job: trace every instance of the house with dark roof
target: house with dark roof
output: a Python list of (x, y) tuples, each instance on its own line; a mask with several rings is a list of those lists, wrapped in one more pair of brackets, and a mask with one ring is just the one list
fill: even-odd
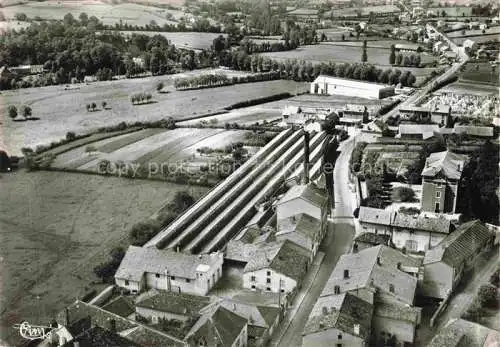
[(422, 211), (441, 213), (455, 213), (457, 199), (458, 189), (461, 179), (463, 170), (469, 158), (465, 155), (458, 154), (448, 151), (433, 153), (426, 159), (424, 168), (421, 173), (422, 179)]
[(424, 268), (424, 279), (422, 285), (422, 293), (426, 296), (439, 299), (443, 299), (452, 293), (461, 279), (464, 271), (474, 260), (478, 254), (487, 249), (493, 244), (495, 234), (491, 231), (482, 223), (478, 220), (474, 220), (463, 224), (445, 238), (436, 246), (428, 250), (425, 255), (423, 262)]
[(75, 337), (69, 342), (67, 342), (61, 346), (64, 347), (102, 347), (106, 346), (121, 347), (141, 347), (141, 345), (123, 337), (116, 333), (98, 326), (94, 326), (87, 330), (86, 330)]
[(269, 244), (263, 244), (245, 266), (243, 273), (243, 287), (248, 289), (265, 291), (279, 293), (291, 293), (301, 281), (305, 275), (310, 261), (310, 251), (291, 241), (286, 240), (282, 242), (276, 242)]
[(344, 293), (340, 294), (324, 296), (319, 298), (314, 307), (310, 315), (302, 334), (303, 338), (302, 346), (306, 347), (327, 346), (357, 346), (362, 347), (367, 345), (370, 339), (373, 310), (373, 305), (366, 301), (350, 293)]
[(500, 339), (500, 333), (496, 330), (488, 328), (479, 324), (462, 319), (452, 319), (437, 333), (427, 346), (430, 347), (440, 347), (444, 346), (449, 347), (491, 347), (498, 346)]
[(115, 275), (115, 282), (117, 286), (124, 288), (135, 294), (139, 293), (146, 289), (153, 289), (182, 292), (198, 295), (205, 295), (216, 283), (222, 275), (223, 254), (219, 252), (201, 255), (194, 255), (175, 252), (171, 250), (162, 250), (152, 247), (143, 247), (129, 246), (127, 251)]
[(157, 324), (160, 319), (174, 319), (180, 321), (186, 321), (189, 319), (200, 317), (200, 310), (210, 304), (210, 297), (192, 295), (183, 293), (161, 291), (156, 294), (139, 301), (135, 305), (135, 310), (137, 315), (145, 318), (153, 324)]
[(191, 346), (224, 347), (245, 346), (248, 344), (247, 335), (248, 324), (247, 319), (219, 305), (208, 309), (193, 326), (184, 339)]
[[(399, 113), (403, 120), (409, 120), (413, 122), (431, 122), (435, 124), (443, 126), (447, 126), (451, 118), (451, 107), (446, 105), (435, 105), (431, 106), (409, 106), (400, 108)], [(418, 123), (413, 125), (415, 126), (409, 129), (430, 129), (435, 131), (436, 127), (418, 127)]]
[(377, 235), (390, 235), (390, 244), (399, 249), (404, 250), (410, 253), (422, 253), (441, 242), (454, 228), (450, 220), (441, 215), (434, 217), (422, 214), (414, 215), (380, 209), (361, 206), (358, 217), (363, 233), (371, 233)]
[(320, 221), (320, 230), (319, 239), (321, 240), (326, 233), (328, 225), (327, 219), (328, 209), (328, 194), (326, 190), (318, 187), (312, 183), (307, 184), (300, 184), (292, 187), (280, 198), (276, 205), (277, 225), (277, 230), (279, 231), (287, 228), (289, 223), (286, 219), (301, 214), (306, 214)]
[(391, 236), (387, 234), (377, 234), (366, 232), (367, 233), (362, 233), (357, 236), (354, 241), (352, 252), (357, 252), (362, 250), (368, 248), (380, 245), (390, 246), (390, 240)]
[(279, 228), (275, 235), (276, 240), (289, 240), (305, 248), (311, 252), (311, 260), (313, 259), (317, 252), (320, 243), (322, 239), (321, 224), (320, 220), (305, 213), (302, 213), (280, 220)]
[(403, 343), (414, 343), (416, 329), (420, 322), (420, 308), (413, 307), (417, 288), (417, 283), (422, 280), (421, 261), (406, 255), (390, 247), (380, 245), (352, 253), (342, 255), (336, 265), (321, 294), (320, 299), (327, 296), (349, 293), (365, 301), (373, 306), (372, 332), (374, 337), (380, 340), (388, 339), (390, 336)]

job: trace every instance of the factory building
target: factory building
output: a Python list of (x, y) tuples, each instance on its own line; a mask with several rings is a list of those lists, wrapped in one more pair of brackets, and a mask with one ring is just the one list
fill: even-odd
[(319, 75), (311, 84), (310, 94), (336, 95), (340, 95), (376, 99), (382, 99), (394, 95), (395, 93), (394, 87), (386, 85), (341, 78)]

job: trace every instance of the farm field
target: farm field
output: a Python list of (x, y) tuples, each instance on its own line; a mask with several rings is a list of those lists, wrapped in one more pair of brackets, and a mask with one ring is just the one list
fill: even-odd
[(78, 170), (89, 172), (97, 172), (98, 163), (102, 160), (107, 160), (113, 163), (135, 163), (140, 167), (149, 168), (151, 164), (159, 167), (163, 164), (191, 164), (195, 161), (197, 167), (206, 160), (200, 158), (196, 150), (201, 147), (222, 148), (229, 144), (242, 140), (247, 131), (237, 131), (205, 128), (201, 129), (195, 128), (179, 128), (174, 130), (156, 129), (147, 129), (95, 142), (91, 144), (96, 150), (91, 153), (86, 153), (85, 146), (79, 147), (58, 156), (52, 166), (58, 168)]
[[(381, 48), (390, 49), (391, 45), (394, 44), (394, 45), (399, 44), (409, 44), (409, 42), (408, 41), (400, 40), (393, 40), (395, 41), (387, 40), (376, 40), (374, 41), (367, 41), (367, 47), (370, 48)], [(363, 43), (363, 42), (362, 38), (358, 41), (338, 41), (326, 42), (323, 44), (328, 44), (338, 46), (362, 47)]]
[[(227, 123), (237, 123), (240, 125), (244, 125), (248, 126), (256, 123), (270, 122), (274, 120), (281, 119), (281, 114), (282, 110), (276, 106), (271, 108), (270, 103), (260, 105), (231, 111), (229, 113), (203, 118), (203, 120), (208, 122), (215, 121), (222, 124)], [(189, 120), (184, 122), (180, 122), (179, 125), (183, 126), (188, 125), (196, 125), (201, 120)]]
[(444, 87), (439, 91), (443, 92), (459, 94), (469, 94), (482, 96), (487, 95), (498, 95), (499, 91), (499, 88), (492, 85), (482, 84), (476, 82), (458, 81)]
[[(320, 44), (316, 45), (302, 46), (292, 51), (278, 52), (260, 53), (264, 56), (279, 60), (295, 59), (316, 62), (334, 61), (337, 62), (361, 62), (362, 50), (358, 47), (345, 47), (347, 46), (338, 47), (327, 44)], [(377, 64), (387, 64), (390, 52), (386, 49), (367, 47), (368, 63)]]
[[(58, 140), (64, 137), (69, 130), (78, 134), (87, 133), (98, 128), (117, 124), (121, 122), (152, 121), (170, 117), (180, 119), (216, 111), (235, 103), (285, 92), (295, 93), (306, 91), (306, 84), (292, 81), (272, 81), (251, 83), (207, 89), (184, 91), (175, 91), (161, 94), (154, 92), (157, 81), (164, 81), (171, 87), (174, 79), (181, 75), (172, 75), (135, 79), (127, 79), (116, 81), (97, 82), (87, 85), (83, 84), (79, 85), (80, 89), (64, 90), (64, 86), (54, 86), (24, 89), (2, 92), (2, 101), (0, 105), (0, 121), (4, 130), (0, 135), (0, 145), (11, 155), (19, 154), (22, 147), (32, 147)], [(29, 104), (33, 110), (33, 116), (40, 119), (35, 121), (13, 121), (5, 115), (6, 109), (9, 105), (19, 105)], [(136, 92), (152, 92), (154, 103), (133, 106), (128, 98)], [(108, 105), (107, 109), (93, 112), (87, 112), (85, 105), (95, 101), (99, 106), (102, 101), (106, 101)], [(201, 73), (197, 70), (181, 76)], [(208, 73), (214, 70), (202, 70)]]
[(494, 85), (499, 86), (500, 84), (499, 78), (498, 69), (493, 70), (490, 63), (468, 63), (465, 67), (465, 71), (461, 72), (460, 78), (464, 80), (473, 82), (478, 83), (485, 83)]
[(172, 14), (173, 18), (180, 18), (183, 14), (181, 11), (171, 10), (131, 3), (126, 3), (112, 4), (111, 2), (95, 0), (67, 1), (62, 1), (51, 0), (40, 2), (30, 2), (20, 5), (10, 6), (1, 9), (7, 19), (13, 19), (16, 13), (25, 13), (31, 19), (37, 16), (43, 19), (62, 19), (67, 13), (71, 13), (76, 19), (82, 11), (86, 13), (90, 16), (95, 16), (106, 25), (113, 25), (121, 21), (133, 25), (143, 26), (150, 23), (153, 19), (158, 25), (171, 24), (177, 23), (166, 19), (167, 12)]
[[(128, 231), (132, 225), (151, 216), (173, 197), (177, 191), (186, 190), (185, 186), (156, 181), (132, 180), (102, 176), (55, 172), (33, 172), (20, 171), (9, 174), (3, 174), (0, 178), (0, 201), (9, 201), (9, 204), (0, 204), (0, 254), (2, 258), (2, 282), (0, 339), (8, 341), (11, 346), (17, 345), (14, 337), (19, 337), (19, 332), (12, 329), (12, 325), (25, 320), (39, 324), (50, 321), (54, 314), (83, 294), (83, 289), (91, 282), (96, 280), (92, 269), (107, 258), (110, 250), (117, 245), (126, 246)], [(190, 186), (189, 191), (196, 199), (206, 192), (207, 188)]]
[(341, 40), (342, 34), (344, 34), (346, 39), (348, 38), (349, 34), (349, 28), (345, 27), (335, 27), (337, 28), (319, 29), (317, 30), (317, 34), (319, 38), (323, 32), (329, 40)]
[(496, 34), (492, 35), (480, 35), (476, 36), (458, 37), (452, 38), (451, 40), (455, 43), (459, 45), (462, 45), (464, 41), (468, 39), (474, 41), (478, 44), (485, 43), (491, 41), (499, 41), (499, 38), (500, 34)]
[(149, 35), (147, 36), (161, 35), (167, 38), (174, 45), (179, 48), (190, 48), (198, 50), (206, 49), (210, 48), (212, 44), (214, 39), (221, 35), (224, 36), (228, 36), (225, 34), (212, 33), (198, 32), (163, 32), (141, 31), (120, 31), (123, 35), (140, 34)]
[[(450, 38), (462, 37), (467, 36), (481, 36), (487, 34), (494, 35), (492, 34), (500, 34), (500, 26), (495, 26), (497, 27), (493, 27), (485, 29), (485, 33), (483, 34), (482, 30), (477, 29), (471, 30), (465, 30), (465, 35), (462, 34), (462, 31), (455, 31), (447, 33), (446, 35)], [(492, 39), (496, 38), (493, 36)]]

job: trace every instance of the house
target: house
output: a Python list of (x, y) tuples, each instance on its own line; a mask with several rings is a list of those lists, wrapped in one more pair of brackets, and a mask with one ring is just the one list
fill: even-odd
[(357, 346), (362, 347), (367, 345), (371, 336), (371, 324), (373, 312), (373, 305), (366, 301), (350, 293), (343, 293), (341, 294), (324, 296), (319, 298), (314, 307), (309, 317), (302, 334), (303, 338), (302, 346), (306, 347), (327, 346)]
[(382, 84), (373, 83), (354, 80), (323, 75), (319, 75), (311, 84), (310, 89), (310, 94), (337, 95), (354, 96), (363, 98), (380, 99), (395, 95), (394, 87)]
[(413, 106), (403, 107), (399, 109), (400, 116), (407, 120), (416, 121), (420, 122), (425, 121), (431, 122), (442, 126), (446, 126), (449, 122), (451, 117), (451, 106), (443, 105), (434, 105), (432, 106), (427, 106), (423, 107), (419, 106)]
[(421, 46), (417, 44), (402, 44), (399, 43), (395, 44), (395, 49), (396, 51), (405, 52), (420, 52), (423, 50)]
[(494, 127), (486, 126), (461, 125), (455, 124), (454, 129), (454, 133), (457, 134), (464, 134), (471, 137), (482, 138), (490, 138), (494, 137)]
[(357, 252), (362, 250), (368, 248), (380, 245), (390, 246), (390, 242), (391, 236), (387, 234), (377, 234), (366, 232), (367, 233), (362, 233), (355, 238), (353, 246), (353, 252)]
[(170, 250), (161, 250), (151, 247), (143, 247), (129, 246), (127, 251), (115, 275), (115, 282), (117, 286), (129, 290), (132, 294), (137, 294), (146, 289), (154, 289), (180, 292), (198, 295), (205, 295), (215, 284), (221, 276), (222, 272), (223, 254), (220, 252), (202, 255), (194, 255), (182, 253), (178, 253)]
[(423, 263), (424, 267), (424, 278), (422, 286), (422, 290), (423, 294), (429, 297), (440, 299), (444, 299), (453, 292), (457, 285), (460, 281), (464, 271), (474, 260), (477, 255), (481, 252), (488, 249), (493, 243), (494, 235), (487, 227), (478, 220), (474, 220), (460, 225), (455, 231), (450, 234), (437, 245), (426, 252)]
[(305, 213), (301, 213), (281, 220), (278, 226), (278, 230), (275, 235), (276, 240), (280, 241), (289, 240), (301, 246), (309, 251), (311, 255), (311, 261), (316, 254), (322, 239), (321, 221), (320, 220)]
[(428, 249), (437, 245), (453, 230), (452, 225), (450, 220), (442, 216), (436, 217), (432, 217), (424, 215), (413, 215), (362, 206), (359, 211), (359, 221), (362, 228), (363, 232), (381, 235), (390, 235), (390, 243), (399, 249), (404, 250), (409, 253), (419, 253), (424, 252)]
[(462, 319), (456, 319), (456, 318), (449, 321), (434, 337), (427, 346), (430, 347), (439, 347), (443, 346), (450, 347), (458, 347), (462, 346), (477, 347), (491, 347), (498, 346), (498, 341), (500, 341), (500, 333), (496, 330), (483, 326), (479, 324)]
[(412, 344), (415, 340), (416, 329), (420, 322), (420, 308), (413, 307), (417, 286), (417, 282), (422, 280), (421, 271), (421, 261), (406, 255), (389, 247), (380, 245), (352, 253), (342, 255), (337, 263), (320, 296), (320, 300), (325, 296), (349, 293), (373, 305), (372, 334), (378, 341), (385, 340), (392, 335), (398, 342)]
[(258, 346), (264, 346), (276, 329), (280, 321), (280, 317), (281, 311), (278, 307), (258, 305), (257, 304), (244, 302), (232, 299), (223, 299), (220, 303), (221, 306), (234, 313), (246, 319), (248, 323), (248, 328), (247, 330), (249, 345)]
[(189, 319), (197, 318), (201, 315), (200, 310), (210, 304), (210, 297), (192, 295), (183, 293), (167, 292), (163, 291), (138, 301), (135, 305), (135, 309), (136, 315), (146, 319), (154, 324), (158, 324), (159, 320), (162, 319), (182, 321), (186, 321)]
[(367, 107), (362, 105), (358, 105), (346, 104), (343, 108), (339, 113), (341, 117), (340, 117), (339, 121), (341, 124), (350, 125), (365, 123), (367, 123), (369, 119), (369, 113)]
[(463, 47), (467, 50), (473, 50), (477, 47), (476, 42), (470, 39), (466, 39), (462, 44)]
[(322, 240), (327, 230), (328, 225), (327, 218), (329, 207), (329, 198), (326, 190), (318, 187), (313, 183), (307, 183), (293, 186), (277, 201), (276, 205), (277, 227), (278, 231), (283, 230), (285, 224), (288, 226), (286, 219), (299, 214), (305, 214), (320, 221), (320, 229), (319, 240)]
[(19, 75), (24, 76), (30, 75), (39, 74), (43, 73), (44, 71), (43, 65), (20, 65), (22, 66), (9, 67), (10, 71)]
[(206, 310), (186, 335), (185, 340), (189, 346), (226, 347), (235, 347), (237, 346), (246, 347), (248, 343), (247, 335), (248, 331), (248, 324), (247, 319), (236, 314), (219, 305)]
[[(56, 316), (57, 328), (52, 330), (50, 339), (55, 342), (57, 346), (63, 346), (70, 342), (79, 342), (79, 336), (86, 337), (85, 342), (90, 337), (94, 336), (93, 328), (98, 327), (107, 330), (113, 334), (117, 334), (129, 341), (129, 344), (124, 344), (124, 346), (143, 346), (147, 345), (162, 346), (180, 346), (187, 347), (186, 343), (179, 339), (160, 331), (154, 329), (132, 320), (107, 311), (102, 308), (78, 300), (67, 307)], [(113, 341), (123, 343), (123, 340), (115, 340), (115, 336), (112, 335)], [(102, 336), (101, 332), (98, 328), (97, 336)], [(97, 346), (92, 344), (81, 346)], [(113, 343), (104, 345), (116, 345)], [(75, 344), (69, 344), (70, 347)], [(117, 347), (122, 344), (116, 344)]]
[(441, 213), (455, 213), (458, 190), (463, 170), (468, 158), (467, 156), (447, 151), (432, 153), (426, 160), (424, 169), (422, 171), (422, 203), (421, 205), (422, 211)]
[(431, 138), (435, 136), (435, 134), (439, 132), (439, 126), (436, 124), (400, 124), (398, 130), (399, 128), (398, 134), (394, 137), (400, 139), (417, 140), (426, 140)]
[(308, 250), (286, 239), (284, 242), (275, 242), (267, 245), (263, 244), (245, 266), (243, 272), (243, 287), (248, 289), (265, 291), (277, 293), (289, 293), (293, 291), (301, 281), (307, 271), (311, 256)]

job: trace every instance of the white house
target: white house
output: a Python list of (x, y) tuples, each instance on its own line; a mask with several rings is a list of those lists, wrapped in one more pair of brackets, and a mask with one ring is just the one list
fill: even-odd
[(194, 255), (182, 253), (178, 253), (170, 250), (161, 250), (150, 247), (144, 247), (129, 246), (129, 247), (115, 275), (115, 282), (118, 287), (128, 289), (131, 293), (136, 294), (146, 289), (152, 288), (162, 290), (173, 291), (198, 295), (205, 295), (215, 284), (221, 276), (222, 272), (223, 256), (222, 252), (217, 252), (206, 255)]
[(279, 293), (291, 293), (301, 281), (307, 270), (310, 259), (310, 252), (306, 249), (286, 239), (284, 242), (278, 242), (262, 246), (259, 250), (249, 261), (244, 268), (243, 279), (243, 287), (248, 289)]
[(388, 85), (366, 82), (342, 78), (320, 75), (311, 83), (310, 90), (310, 94), (337, 95), (354, 96), (363, 98), (380, 99), (395, 95), (394, 87)]

